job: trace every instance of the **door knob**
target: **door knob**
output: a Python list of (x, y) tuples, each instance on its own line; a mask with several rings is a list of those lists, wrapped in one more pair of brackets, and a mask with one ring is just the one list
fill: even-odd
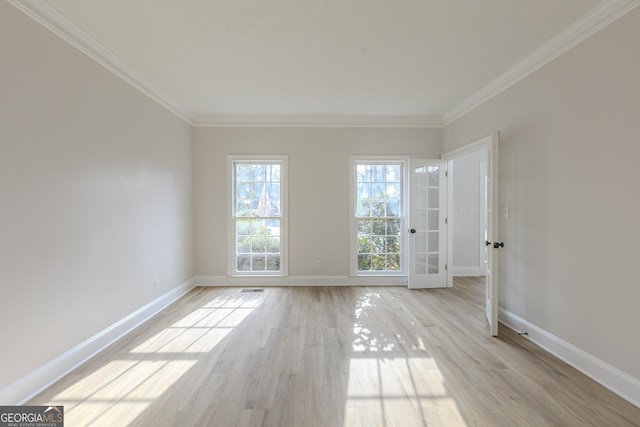
[(491, 245), (491, 242), (487, 241), (485, 241), (485, 245), (487, 246)]
[(413, 228), (412, 228), (409, 230), (411, 234), (415, 234), (416, 232), (417, 231)]
[(501, 243), (494, 243), (494, 248), (504, 247), (504, 242), (499, 242)]

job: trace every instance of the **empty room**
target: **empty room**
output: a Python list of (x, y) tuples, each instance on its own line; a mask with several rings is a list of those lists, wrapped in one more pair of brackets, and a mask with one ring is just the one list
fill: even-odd
[(640, 0), (405, 0), (401, 1), (245, 0), (124, 1), (120, 0), (3, 0), (0, 9), (0, 426), (403, 426), (640, 426), (640, 250), (640, 173)]

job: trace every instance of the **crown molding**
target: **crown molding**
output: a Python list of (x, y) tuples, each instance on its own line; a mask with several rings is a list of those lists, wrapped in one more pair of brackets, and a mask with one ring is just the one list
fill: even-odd
[(194, 126), (199, 127), (347, 127), (356, 128), (361, 127), (384, 128), (440, 128), (443, 124), (440, 116), (386, 117), (346, 116), (230, 116), (196, 115), (194, 119)]
[(515, 84), (581, 42), (640, 5), (640, 0), (610, 0), (602, 3), (557, 35), (545, 43), (524, 59), (517, 63), (476, 93), (443, 115), (442, 125), (446, 126)]
[(191, 112), (172, 99), (134, 70), (118, 57), (82, 30), (68, 20), (46, 1), (42, 0), (6, 0), (11, 4), (30, 17), (76, 48), (135, 88), (189, 124), (193, 125), (193, 118)]
[(580, 19), (537, 49), (530, 55), (510, 68), (483, 88), (442, 116), (376, 117), (341, 116), (233, 116), (195, 115), (163, 92), (130, 67), (114, 54), (59, 13), (47, 0), (6, 0), (11, 4), (36, 21), (78, 49), (163, 107), (191, 125), (198, 127), (367, 127), (390, 128), (440, 128), (446, 126), (489, 100), (545, 65), (560, 55), (640, 5), (640, 0), (608, 0), (597, 6)]

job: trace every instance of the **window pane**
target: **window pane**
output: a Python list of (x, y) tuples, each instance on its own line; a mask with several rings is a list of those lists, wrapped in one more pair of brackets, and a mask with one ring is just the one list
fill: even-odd
[(386, 205), (384, 201), (373, 201), (371, 204), (371, 216), (376, 217), (383, 217), (387, 215), (385, 215), (386, 209)]
[(399, 183), (387, 183), (386, 186), (386, 198), (391, 199), (399, 199), (400, 195), (400, 187)]
[(238, 184), (237, 193), (237, 198), (240, 199), (252, 198), (252, 187), (251, 183), (240, 183)]
[(375, 182), (385, 182), (386, 178), (386, 165), (375, 164), (373, 165), (372, 166), (372, 181)]
[(377, 219), (372, 221), (372, 234), (375, 235), (385, 235), (386, 233), (386, 223), (387, 221), (383, 219)]
[(363, 272), (369, 272), (400, 271), (402, 241), (400, 232), (402, 208), (402, 164), (390, 162), (357, 162), (355, 166), (356, 172), (354, 187), (355, 191), (356, 220), (357, 262), (357, 270)]
[(267, 193), (270, 199), (280, 199), (280, 184), (278, 183), (270, 183), (272, 184), (267, 184)]
[(266, 240), (266, 252), (271, 253), (279, 253), (280, 251), (280, 238), (278, 237), (268, 237)]
[(421, 230), (426, 230), (427, 228), (427, 212), (425, 211), (416, 211), (415, 214), (415, 220), (416, 224), (415, 225), (416, 229)]
[(251, 234), (254, 235), (264, 235), (265, 233), (265, 220), (263, 219), (252, 219), (251, 222)]
[(387, 202), (386, 206), (386, 210), (387, 216), (399, 216), (400, 214), (400, 207), (399, 202), (395, 201), (391, 202)]
[(428, 169), (428, 185), (431, 187), (438, 187), (439, 185), (439, 167), (437, 166), (429, 166)]
[(387, 220), (387, 233), (390, 235), (400, 235), (400, 220), (398, 219), (390, 219), (392, 220)]
[(400, 182), (400, 165), (387, 165), (386, 168), (386, 182)]
[(373, 183), (371, 187), (371, 194), (374, 199), (384, 199), (385, 197), (385, 184), (383, 183)]
[(358, 201), (357, 204), (357, 216), (370, 216), (371, 214), (371, 206), (370, 202), (366, 201)]
[(234, 162), (234, 198), (235, 202), (233, 215), (235, 219), (235, 248), (236, 272), (276, 272), (281, 271), (281, 236), (282, 232), (281, 223), (282, 178), (282, 167), (281, 163), (256, 162), (248, 163)]
[(269, 177), (271, 182), (277, 183), (281, 182), (281, 169), (280, 165), (274, 164), (276, 165), (269, 165), (268, 167), (269, 173)]
[(264, 254), (266, 246), (266, 241), (264, 236), (252, 236), (251, 239), (251, 253), (255, 253), (259, 252)]
[(251, 267), (252, 271), (264, 271), (265, 269), (265, 255), (261, 254), (257, 255), (255, 254), (251, 256)]
[(247, 199), (241, 199), (238, 201), (237, 210), (237, 216), (240, 217), (248, 217), (253, 215), (251, 208), (251, 200)]
[(264, 211), (265, 215), (259, 215), (261, 216), (281, 217), (280, 208), (280, 203), (281, 201), (277, 199), (271, 199), (267, 200), (268, 208)]
[(439, 211), (435, 210), (432, 210), (428, 211), (428, 229), (431, 230), (438, 230), (439, 228)]
[(424, 167), (420, 167), (415, 169), (415, 177), (416, 181), (415, 183), (417, 188), (425, 188), (427, 185), (426, 172), (426, 168)]
[(387, 255), (387, 268), (388, 270), (399, 271), (400, 269), (400, 255), (398, 254), (389, 254), (391, 255)]
[(367, 200), (371, 198), (371, 184), (367, 183), (358, 183), (356, 187), (357, 189), (357, 199), (360, 200), (362, 199)]
[(239, 182), (250, 182), (251, 180), (251, 166), (249, 165), (238, 165), (237, 168), (237, 172), (236, 181)]
[(372, 236), (371, 239), (371, 251), (372, 253), (383, 254), (385, 253), (385, 240), (384, 236)]
[(369, 237), (367, 236), (359, 236), (358, 239), (358, 253), (371, 253), (371, 242)]
[(425, 232), (419, 232), (415, 233), (415, 249), (416, 253), (423, 253), (427, 252), (427, 233)]
[(236, 222), (236, 234), (239, 235), (249, 235), (250, 233), (250, 221), (252, 220), (246, 219), (238, 219)]
[(387, 239), (387, 245), (386, 249), (388, 253), (399, 253), (400, 251), (400, 241), (399, 237), (395, 236), (388, 236)]
[(428, 235), (428, 252), (438, 252), (439, 234), (437, 231), (435, 232), (429, 232)]
[(358, 255), (358, 270), (361, 271), (370, 271), (371, 269), (371, 255)]
[(251, 165), (252, 181), (256, 182), (264, 182), (265, 180), (265, 165), (261, 164), (253, 164), (255, 165)]
[(427, 208), (427, 199), (425, 194), (424, 191), (417, 191), (416, 194), (416, 209), (419, 210), (426, 210)]
[(236, 249), (236, 253), (241, 254), (247, 254), (251, 252), (251, 241), (250, 237), (246, 236), (242, 236), (237, 238)]
[(262, 194), (265, 184), (262, 182), (254, 182), (251, 184), (250, 197), (254, 200), (259, 200)]
[(422, 254), (415, 254), (415, 273), (418, 274), (426, 274), (427, 270), (426, 265), (426, 255)]
[(440, 189), (437, 188), (433, 189), (429, 189), (428, 192), (428, 198), (429, 208), (438, 208), (439, 206), (439, 190)]
[(384, 255), (372, 255), (372, 270), (377, 271), (381, 271), (386, 269), (386, 256)]
[(236, 267), (237, 271), (250, 271), (250, 255), (237, 255), (236, 260)]
[(438, 274), (439, 270), (439, 255), (437, 254), (429, 254), (428, 257), (428, 274)]
[(280, 228), (280, 220), (278, 219), (267, 219), (266, 222), (267, 235), (274, 236), (280, 236), (281, 233)]
[(279, 271), (280, 269), (280, 255), (267, 255), (267, 270), (270, 271)]
[(357, 223), (357, 229), (358, 235), (364, 235), (362, 234), (368, 235), (371, 233), (372, 225), (372, 221), (370, 220), (358, 220)]
[(359, 164), (356, 166), (357, 182), (371, 182), (371, 165)]

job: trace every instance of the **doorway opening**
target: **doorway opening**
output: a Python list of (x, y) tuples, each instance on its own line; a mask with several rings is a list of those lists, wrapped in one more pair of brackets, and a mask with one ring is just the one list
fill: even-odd
[[(499, 242), (498, 231), (498, 162), (499, 132), (492, 132), (492, 134), (452, 151), (443, 154), (442, 158), (448, 161), (449, 179), (448, 183), (449, 209), (451, 216), (447, 258), (452, 261), (452, 267), (447, 277), (447, 286), (453, 286), (453, 275), (481, 276), (485, 272), (486, 282), (486, 315), (491, 335), (498, 336), (498, 272), (499, 262), (498, 249), (505, 246), (503, 242)], [(463, 265), (470, 262), (474, 265)]]

